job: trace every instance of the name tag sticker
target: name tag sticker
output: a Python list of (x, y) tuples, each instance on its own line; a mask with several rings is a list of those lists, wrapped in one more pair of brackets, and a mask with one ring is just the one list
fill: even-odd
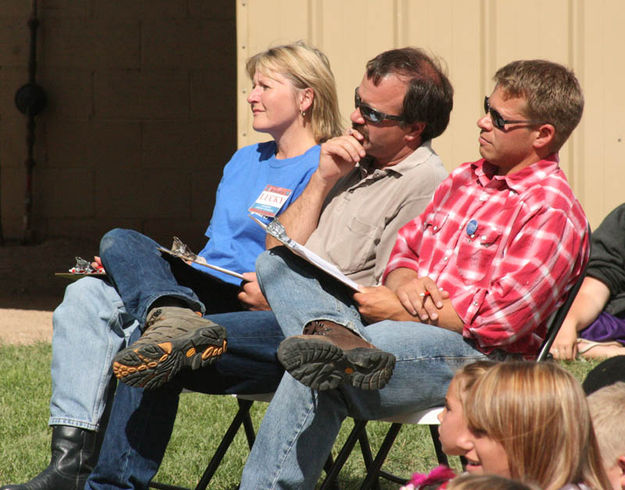
[(292, 190), (287, 189), (270, 185), (268, 185), (261, 193), (253, 205), (249, 208), (249, 212), (269, 218), (273, 219), (278, 213), (291, 194)]

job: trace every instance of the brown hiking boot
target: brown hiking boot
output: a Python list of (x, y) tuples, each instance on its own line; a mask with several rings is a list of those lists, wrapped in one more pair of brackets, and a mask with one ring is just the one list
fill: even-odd
[(277, 353), (279, 361), (292, 376), (303, 384), (317, 390), (325, 390), (337, 388), (340, 384), (346, 382), (357, 388), (365, 390), (377, 390), (385, 386), (392, 374), (395, 363), (395, 356), (379, 349), (347, 328), (329, 320), (317, 320), (306, 325), (303, 335), (290, 337), (281, 342)]
[(155, 389), (172, 379), (181, 369), (187, 367), (194, 370), (211, 364), (226, 351), (226, 332), (225, 328), (201, 317), (190, 309), (170, 306), (153, 308), (147, 315), (145, 332), (135, 343), (118, 353), (115, 357), (113, 364), (114, 375), (121, 381), (131, 386), (136, 386), (148, 389)]

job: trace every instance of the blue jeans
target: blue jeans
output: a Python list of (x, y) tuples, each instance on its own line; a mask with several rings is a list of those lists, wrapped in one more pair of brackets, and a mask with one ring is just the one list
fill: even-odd
[(100, 245), (100, 255), (107, 273), (118, 292), (128, 313), (143, 324), (151, 304), (162, 297), (172, 297), (184, 301), (190, 308), (203, 313), (222, 313), (242, 310), (237, 298), (238, 285), (227, 283), (211, 275), (208, 268), (200, 270), (190, 266), (178, 259), (158, 251), (159, 244), (145, 235), (133, 230), (113, 229), (102, 237)]
[(354, 330), (379, 348), (396, 355), (396, 365), (392, 378), (381, 391), (365, 391), (346, 386), (322, 392), (312, 390), (285, 374), (265, 415), (243, 473), (240, 489), (291, 488), (295, 489), (314, 488), (343, 421), (346, 416), (369, 419), (382, 418), (443, 404), (448, 384), (457, 368), (467, 363), (487, 357), (459, 334), (445, 329), (414, 322), (384, 321), (369, 325), (363, 323), (345, 287), (315, 271), (309, 264), (282, 248), (275, 248), (259, 256), (256, 267), (260, 283), (286, 336), (299, 334), (305, 324), (314, 319), (329, 319)]
[(63, 301), (56, 309), (53, 316), (52, 357), (51, 369), (52, 385), (52, 394), (50, 404), (50, 425), (67, 425), (97, 431), (108, 400), (113, 395), (111, 364), (116, 353), (127, 344), (129, 337), (139, 324), (125, 309), (122, 301), (117, 292), (108, 281), (92, 277), (85, 277), (69, 285), (66, 289)]
[(212, 313), (235, 311), (242, 309), (237, 298), (238, 287), (222, 281), (209, 274), (189, 266), (179, 259), (161, 255), (157, 249), (158, 244), (149, 238), (133, 230), (113, 229), (101, 239), (100, 254), (107, 271), (108, 281), (89, 276), (67, 286), (63, 302), (58, 306), (53, 315), (52, 362), (51, 368), (52, 388), (49, 425), (66, 425), (99, 431), (103, 414), (113, 393), (111, 364), (116, 353), (128, 344), (129, 337), (138, 327), (142, 327), (150, 304), (163, 296), (172, 296), (182, 300), (194, 309)]
[(144, 489), (156, 473), (161, 462), (172, 431), (178, 405), (180, 391), (185, 388), (206, 393), (263, 393), (275, 391), (284, 372), (275, 358), (277, 347), (284, 338), (272, 312), (249, 312), (210, 315), (206, 317), (226, 328), (228, 333), (228, 350), (215, 364), (197, 371), (184, 371), (173, 380), (157, 390), (147, 391), (122, 384), (118, 386), (109, 422), (97, 465), (86, 484), (87, 489), (133, 488)]

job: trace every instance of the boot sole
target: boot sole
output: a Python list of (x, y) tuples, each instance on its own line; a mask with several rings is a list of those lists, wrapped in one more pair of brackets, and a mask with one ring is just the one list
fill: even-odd
[(278, 359), (287, 371), (296, 379), (303, 384), (319, 391), (334, 389), (344, 383), (363, 390), (377, 390), (383, 388), (391, 378), (395, 364), (395, 355), (373, 348), (357, 348), (345, 351), (328, 341), (291, 337), (283, 341), (280, 345), (277, 353)]
[(218, 325), (212, 325), (207, 327), (196, 329), (189, 333), (166, 341), (150, 344), (143, 344), (137, 347), (130, 346), (117, 354), (113, 363), (113, 373), (121, 381), (130, 386), (141, 387), (148, 390), (158, 388), (170, 380), (183, 368), (198, 369), (214, 363), (227, 350), (226, 329)]

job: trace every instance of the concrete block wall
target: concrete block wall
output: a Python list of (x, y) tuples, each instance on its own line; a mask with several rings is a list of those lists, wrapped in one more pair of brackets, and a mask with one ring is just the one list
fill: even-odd
[[(167, 243), (175, 233), (198, 249), (204, 242), (203, 233), (210, 219), (216, 188), (223, 166), (236, 148), (236, 41), (234, 0), (39, 0), (38, 61), (37, 81), (47, 92), (49, 106), (37, 117), (32, 225), (37, 238), (99, 236), (113, 226), (132, 227)], [(2, 227), (5, 239), (21, 239), (24, 211), (26, 140), (26, 119), (14, 106), (15, 91), (28, 80), (30, 0), (0, 0), (0, 198)]]

